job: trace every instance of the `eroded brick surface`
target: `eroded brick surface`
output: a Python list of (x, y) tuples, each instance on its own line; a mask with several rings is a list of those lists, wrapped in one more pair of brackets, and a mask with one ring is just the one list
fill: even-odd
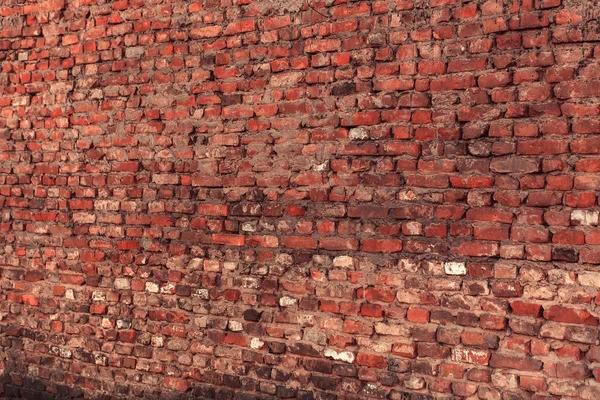
[(577, 398), (594, 400), (600, 396), (599, 297), (600, 234), (597, 196), (600, 185), (600, 54), (597, 6), (590, 0), (449, 0), (311, 1), (314, 10), (304, 1), (203, 0), (197, 1), (5, 0), (0, 5), (0, 358), (2, 397), (187, 398), (238, 400), (294, 398), (323, 400), (464, 398), (489, 400)]

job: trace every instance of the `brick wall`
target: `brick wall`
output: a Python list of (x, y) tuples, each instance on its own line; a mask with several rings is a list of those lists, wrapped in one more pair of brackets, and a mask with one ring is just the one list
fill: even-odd
[(600, 10), (591, 0), (392, 0), (376, 1), (228, 0), (172, 1), (150, 0), (3, 0), (0, 9), (0, 363), (3, 397), (188, 398), (251, 400), (288, 398), (331, 400), (432, 398), (521, 399), (596, 398), (600, 397), (599, 297), (600, 234), (597, 197), (600, 186), (600, 30), (596, 21)]

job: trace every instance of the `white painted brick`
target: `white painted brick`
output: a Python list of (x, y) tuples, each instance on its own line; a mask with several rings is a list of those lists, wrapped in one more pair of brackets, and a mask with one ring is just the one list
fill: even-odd
[(228, 326), (229, 330), (236, 332), (242, 331), (243, 330), (243, 326), (241, 322), (232, 320), (231, 319), (228, 323)]
[(329, 348), (328, 348), (324, 350), (324, 356), (338, 361), (342, 361), (348, 363), (353, 363), (355, 359), (355, 357), (354, 353), (347, 351), (341, 351), (339, 352), (333, 349)]
[(292, 306), (296, 304), (297, 300), (294, 298), (286, 296), (283, 296), (279, 301), (280, 306), (285, 307)]
[(446, 262), (444, 265), (444, 269), (446, 274), (451, 275), (466, 275), (467, 271), (466, 268), (465, 263), (461, 262)]
[(600, 288), (600, 273), (596, 272), (583, 272), (578, 275), (578, 279), (577, 279), (579, 283), (580, 284), (584, 286), (591, 286), (595, 287)]
[(145, 287), (146, 291), (150, 292), (151, 293), (158, 293), (160, 288), (158, 284), (153, 282), (146, 282)]
[(353, 268), (354, 264), (354, 260), (352, 257), (346, 256), (336, 256), (333, 261), (333, 265), (336, 267), (349, 268)]
[(581, 210), (573, 210), (571, 213), (571, 221), (576, 222), (580, 225), (598, 225), (599, 217), (599, 211)]
[(364, 140), (369, 138), (369, 133), (367, 129), (363, 127), (359, 127), (355, 128), (352, 128), (349, 132), (349, 138), (352, 140)]

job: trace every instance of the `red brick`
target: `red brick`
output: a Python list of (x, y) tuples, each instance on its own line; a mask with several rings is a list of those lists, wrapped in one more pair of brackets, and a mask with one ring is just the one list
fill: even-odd
[(166, 377), (163, 381), (163, 385), (167, 388), (173, 390), (184, 392), (189, 388), (189, 384), (188, 383), (185, 379), (170, 377)]
[(521, 389), (532, 392), (541, 392), (546, 391), (547, 388), (546, 379), (542, 377), (526, 376), (519, 376), (519, 384)]
[(275, 236), (266, 235), (262, 236), (258, 235), (250, 235), (245, 237), (245, 241), (246, 245), (254, 247), (260, 247), (275, 248), (279, 247), (279, 239)]
[(367, 303), (363, 303), (361, 306), (361, 310), (360, 311), (361, 315), (365, 316), (366, 317), (381, 318), (383, 315), (383, 310), (381, 306), (374, 304)]
[(460, 245), (455, 251), (459, 255), (476, 257), (495, 256), (498, 254), (498, 245), (494, 243), (482, 242), (465, 242)]
[(20, 296), (22, 297), (22, 301), (25, 305), (30, 306), (36, 307), (40, 305), (40, 301), (39, 298), (33, 295), (24, 294), (24, 295)]
[(228, 216), (228, 205), (210, 204), (199, 204), (197, 210), (198, 214), (202, 215), (215, 216)]
[(297, 249), (317, 249), (317, 241), (311, 237), (288, 236), (283, 238), (283, 244), (285, 247)]
[(365, 299), (371, 301), (376, 301), (387, 302), (389, 303), (394, 301), (396, 296), (396, 292), (392, 290), (385, 289), (379, 288), (365, 288), (367, 289), (359, 288), (356, 293), (357, 298), (361, 299)]
[(349, 250), (353, 251), (358, 250), (359, 246), (358, 240), (351, 238), (346, 239), (344, 238), (329, 238), (325, 237), (320, 239), (319, 243), (319, 247), (326, 250), (345, 251), (349, 251)]
[(395, 343), (392, 348), (392, 353), (401, 357), (408, 358), (416, 358), (417, 354), (416, 353), (416, 345), (414, 344), (399, 343)]
[(477, 209), (469, 209), (466, 214), (466, 219), (471, 220), (480, 221), (495, 222), (508, 223), (512, 223), (513, 219), (513, 213), (509, 211), (498, 210), (492, 209)]
[(251, 19), (241, 21), (237, 22), (228, 24), (224, 32), (225, 35), (234, 35), (255, 30), (255, 20)]
[(517, 153), (527, 155), (537, 155), (546, 154), (544, 155), (562, 154), (567, 153), (569, 148), (569, 144), (567, 141), (563, 140), (539, 139), (541, 140), (532, 140), (519, 142), (517, 148)]
[(556, 232), (552, 237), (552, 242), (562, 244), (583, 245), (585, 242), (585, 237), (584, 232), (569, 229), (565, 229)]
[(541, 304), (522, 302), (524, 301), (514, 301), (510, 303), (510, 305), (513, 313), (517, 315), (530, 316), (535, 317), (539, 317), (543, 310)]
[(498, 241), (507, 240), (509, 236), (509, 230), (508, 226), (474, 226), (474, 235), (475, 239), (484, 240), (491, 240)]
[(383, 253), (389, 253), (400, 252), (402, 249), (402, 240), (386, 239), (363, 239), (361, 242), (361, 247), (362, 251), (368, 252)]
[(370, 206), (357, 206), (353, 207), (348, 207), (348, 216), (352, 218), (386, 218), (388, 214), (389, 209), (384, 207)]
[[(600, 264), (600, 250), (593, 249), (587, 248), (582, 248), (580, 254), (580, 261), (584, 263), (596, 264)], [(590, 238), (589, 241), (594, 241), (594, 240)]]
[(236, 246), (243, 246), (245, 237), (240, 235), (226, 234), (212, 234), (212, 242), (215, 244), (222, 244)]
[(343, 331), (350, 334), (366, 335), (370, 336), (373, 332), (373, 328), (370, 324), (366, 324), (359, 321), (355, 321), (346, 319), (343, 324)]
[(388, 364), (387, 360), (383, 356), (375, 354), (358, 353), (356, 359), (356, 363), (359, 365), (366, 366), (374, 368), (383, 369), (387, 368)]
[(544, 313), (544, 317), (549, 320), (558, 322), (589, 325), (596, 326), (598, 325), (598, 319), (594, 317), (588, 312), (582, 309), (578, 309), (555, 305), (553, 305), (545, 309)]
[(63, 296), (66, 291), (66, 288), (63, 286), (54, 286), (53, 289), (53, 295), (56, 296)]
[(407, 320), (411, 322), (418, 323), (427, 323), (429, 320), (429, 311), (427, 310), (415, 308), (410, 308), (407, 312)]
[(275, 17), (265, 19), (263, 22), (263, 26), (265, 30), (270, 31), (268, 30), (280, 29), (284, 27), (289, 26), (291, 22), (291, 19), (289, 15), (285, 15), (281, 16)]
[(305, 52), (309, 53), (313, 53), (335, 51), (339, 51), (341, 47), (341, 41), (338, 39), (311, 39), (306, 42), (304, 48)]
[(23, 13), (26, 14), (43, 12), (59, 10), (63, 9), (65, 6), (65, 0), (48, 0), (32, 4), (28, 4), (23, 7)]

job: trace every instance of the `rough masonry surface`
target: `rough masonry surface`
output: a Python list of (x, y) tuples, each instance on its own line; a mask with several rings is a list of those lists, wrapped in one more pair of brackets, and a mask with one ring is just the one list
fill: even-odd
[(600, 236), (598, 200), (600, 185), (600, 13), (593, 0), (406, 0), (358, 1), (148, 0), (2, 0), (0, 7), (0, 386), (2, 398), (181, 399), (264, 400), (289, 398), (323, 400), (464, 398), (490, 400), (599, 399)]

